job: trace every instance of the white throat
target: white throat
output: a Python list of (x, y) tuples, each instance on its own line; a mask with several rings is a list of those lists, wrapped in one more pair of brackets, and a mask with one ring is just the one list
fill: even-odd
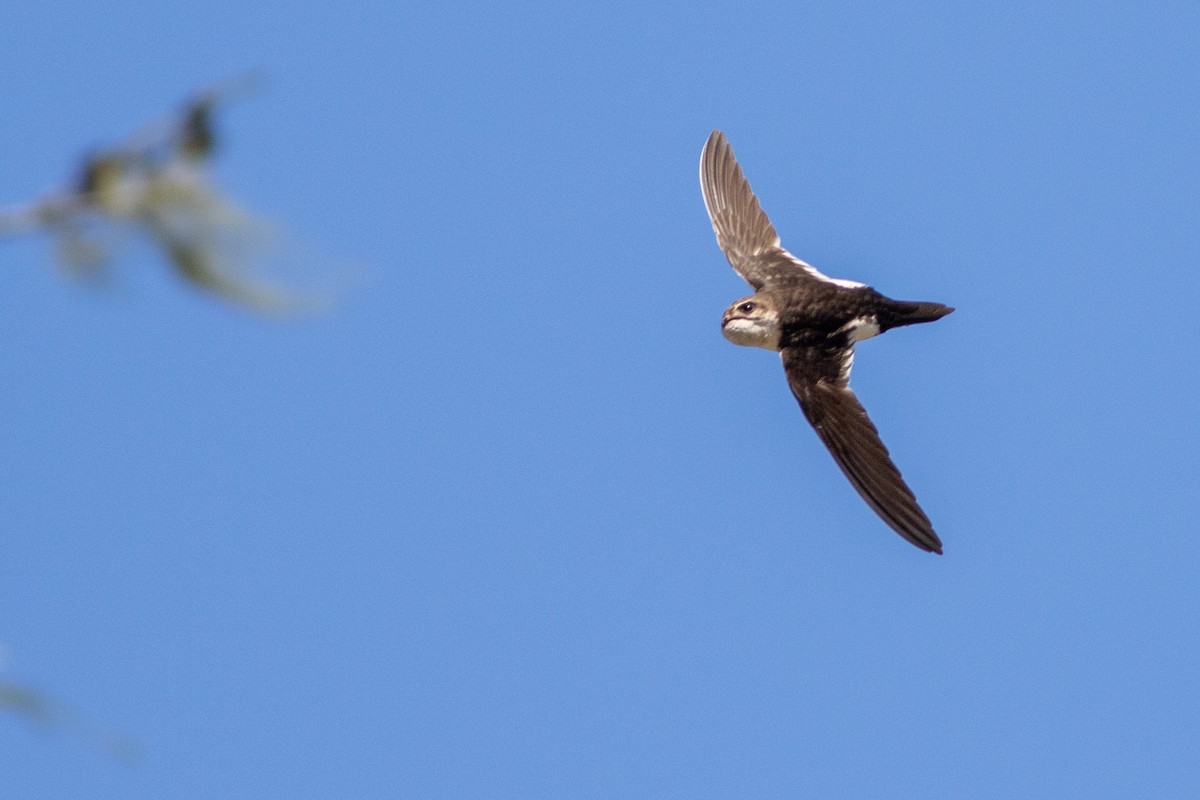
[(724, 324), (722, 328), (723, 335), (732, 342), (739, 345), (757, 347), (775, 351), (780, 350), (780, 331), (777, 322), (773, 320), (734, 318)]

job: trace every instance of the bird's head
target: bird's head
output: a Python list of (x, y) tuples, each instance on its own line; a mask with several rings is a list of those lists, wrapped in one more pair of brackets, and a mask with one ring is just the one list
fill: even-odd
[(761, 293), (735, 301), (724, 313), (722, 324), (722, 333), (728, 339), (737, 345), (759, 347), (777, 351), (780, 347), (781, 330), (778, 304), (772, 296)]

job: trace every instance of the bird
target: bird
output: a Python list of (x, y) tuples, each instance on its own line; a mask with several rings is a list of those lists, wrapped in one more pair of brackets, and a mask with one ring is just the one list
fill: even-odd
[(863, 283), (829, 277), (781, 247), (781, 240), (743, 174), (725, 134), (715, 129), (702, 149), (699, 172), (702, 195), (718, 244), (733, 268), (756, 292), (732, 303), (722, 315), (722, 334), (734, 344), (778, 351), (791, 390), (806, 418), (852, 485), (876, 514), (903, 538), (924, 551), (942, 554), (942, 543), (892, 459), (877, 430), (849, 384), (856, 344), (893, 328), (936, 321), (955, 310), (941, 303), (892, 300)]

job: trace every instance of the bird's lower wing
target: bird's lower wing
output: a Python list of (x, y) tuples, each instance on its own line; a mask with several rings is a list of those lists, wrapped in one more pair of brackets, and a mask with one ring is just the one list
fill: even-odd
[(865, 410), (842, 375), (841, 363), (809, 348), (785, 348), (781, 353), (790, 386), (806, 417), (856, 490), (880, 517), (901, 536), (923, 550), (942, 553), (942, 545), (931, 524), (903, 479)]

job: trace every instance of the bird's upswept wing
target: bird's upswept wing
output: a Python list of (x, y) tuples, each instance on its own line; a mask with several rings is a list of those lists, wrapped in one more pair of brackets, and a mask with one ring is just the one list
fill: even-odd
[(714, 130), (705, 144), (700, 160), (700, 182), (705, 205), (720, 247), (734, 269), (757, 291), (768, 285), (778, 286), (815, 280), (854, 285), (850, 282), (831, 279), (781, 247), (779, 237), (744, 176), (724, 133)]
[(902, 537), (923, 550), (942, 553), (942, 545), (931, 524), (893, 462), (874, 425), (848, 384), (854, 346), (848, 343), (843, 347), (786, 347), (780, 352), (789, 384), (806, 417), (856, 490), (880, 517)]

